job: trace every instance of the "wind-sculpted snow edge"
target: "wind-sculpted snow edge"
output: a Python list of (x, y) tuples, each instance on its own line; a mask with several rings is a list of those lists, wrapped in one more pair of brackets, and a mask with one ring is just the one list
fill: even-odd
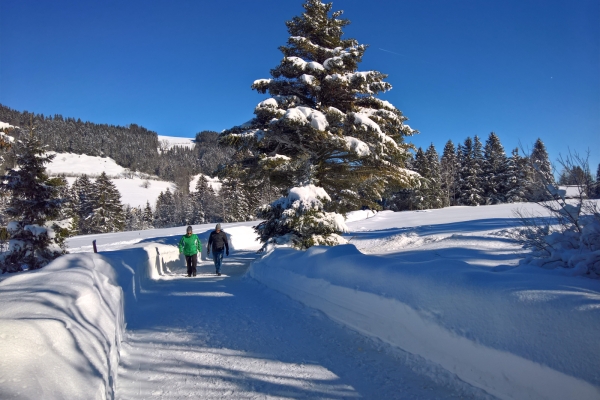
[(57, 259), (43, 269), (11, 276), (0, 283), (0, 302), (4, 305), (0, 311), (0, 352), (8, 362), (0, 363), (0, 398), (32, 398), (113, 399), (115, 394), (121, 339), (124, 331), (123, 304), (123, 293), (113, 268), (103, 256), (87, 253), (66, 255)]
[[(374, 337), (440, 365), (464, 381), (500, 398), (562, 399), (566, 398), (597, 399), (600, 395), (598, 383), (592, 372), (597, 369), (600, 352), (592, 339), (599, 328), (598, 315), (600, 299), (587, 297), (589, 281), (574, 278), (570, 285), (582, 284), (582, 288), (559, 297), (560, 307), (552, 307), (540, 312), (544, 296), (556, 296), (567, 289), (564, 280), (529, 276), (526, 272), (506, 273), (483, 272), (461, 261), (446, 261), (446, 265), (431, 262), (418, 265), (403, 265), (401, 261), (380, 257), (364, 255), (350, 245), (331, 248), (316, 248), (302, 253), (288, 249), (278, 249), (250, 266), (249, 276), (313, 308), (320, 310), (333, 319), (363, 334)], [(536, 343), (529, 343), (525, 329), (540, 336)], [(554, 354), (557, 348), (564, 348), (564, 354)], [(567, 333), (577, 325), (577, 334)]]

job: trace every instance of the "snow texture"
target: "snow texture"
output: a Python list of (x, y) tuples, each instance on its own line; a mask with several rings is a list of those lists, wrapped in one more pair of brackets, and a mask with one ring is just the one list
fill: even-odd
[[(565, 267), (550, 270), (518, 263), (528, 253), (510, 239), (509, 231), (519, 223), (512, 212), (520, 206), (542, 214), (540, 207), (527, 203), (403, 212), (356, 211), (347, 215), (349, 244), (333, 247), (315, 246), (304, 252), (280, 247), (259, 257), (251, 223), (222, 224), (231, 241), (231, 257), (225, 259), (224, 275), (217, 278), (204, 248), (196, 280), (183, 277), (185, 267), (176, 247), (185, 227), (73, 237), (67, 240), (71, 254), (58, 259), (43, 269), (0, 278), (0, 338), (0, 398), (249, 398), (357, 398), (598, 399), (600, 395), (600, 348), (596, 342), (600, 324), (600, 280), (571, 276)], [(325, 194), (308, 186), (290, 193), (296, 201), (310, 203)], [(204, 246), (214, 225), (193, 226)], [(100, 255), (91, 254), (91, 240), (97, 240)], [(127, 329), (119, 352), (119, 344), (126, 315)], [(598, 232), (594, 230), (585, 235), (591, 241)]]
[(356, 138), (348, 136), (347, 135), (344, 139), (349, 149), (357, 154), (358, 156), (363, 157), (370, 155), (370, 150), (367, 144), (360, 140)]
[(122, 291), (116, 280), (115, 272), (106, 259), (97, 255), (84, 254), (63, 256), (41, 270), (14, 275), (0, 282), (0, 302), (4, 305), (0, 309), (0, 352), (2, 356), (0, 363), (0, 398), (39, 399), (100, 399), (113, 398), (116, 387), (120, 344), (124, 329)]
[[(600, 325), (600, 286), (598, 280), (565, 278), (563, 271), (548, 271), (533, 267), (517, 267), (519, 247), (493, 232), (517, 222), (510, 218), (514, 205), (481, 207), (457, 207), (427, 212), (380, 213), (367, 220), (350, 223), (352, 244), (330, 248), (314, 247), (304, 252), (281, 248), (251, 265), (250, 275), (263, 283), (323, 312), (333, 319), (362, 333), (376, 338), (440, 365), (468, 383), (500, 398), (593, 399), (600, 397), (600, 379), (595, 372), (599, 368), (600, 352), (595, 337)], [(568, 334), (577, 326), (575, 336)]]
[(313, 109), (309, 107), (300, 106), (288, 109), (283, 117), (285, 119), (289, 119), (308, 124), (309, 123), (314, 128), (322, 131), (326, 129), (329, 125), (325, 116), (322, 112)]
[[(218, 177), (213, 178), (209, 176), (205, 175), (204, 176), (208, 182), (209, 188), (210, 186), (217, 195), (220, 191), (222, 186), (222, 182), (218, 179)], [(190, 183), (190, 192), (192, 192), (196, 190), (196, 186), (199, 179), (202, 174), (198, 174), (198, 175), (193, 176)]]
[(51, 175), (65, 174), (70, 175), (74, 174), (78, 176), (85, 174), (89, 176), (97, 176), (104, 172), (109, 176), (118, 176), (129, 171), (127, 169), (120, 166), (112, 159), (108, 157), (103, 157), (91, 156), (82, 154), (47, 152), (55, 155), (54, 159), (46, 166), (47, 173)]
[(174, 147), (183, 147), (193, 149), (195, 145), (195, 141), (194, 138), (177, 137), (158, 135), (159, 144), (160, 143), (166, 144), (166, 150), (170, 149)]
[[(149, 180), (135, 177), (130, 179), (111, 179), (111, 182), (115, 185), (121, 196), (121, 203), (124, 205), (129, 205), (133, 207), (145, 208), (147, 201), (153, 208), (161, 192), (166, 192), (167, 188), (172, 192), (176, 191), (177, 186), (171, 182), (151, 179)], [(66, 177), (67, 181), (71, 186), (76, 178), (71, 177)]]

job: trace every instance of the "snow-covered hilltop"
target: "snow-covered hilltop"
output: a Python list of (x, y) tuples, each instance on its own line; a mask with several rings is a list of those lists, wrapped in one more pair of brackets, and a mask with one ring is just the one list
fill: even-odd
[(195, 145), (195, 140), (192, 138), (181, 137), (177, 137), (158, 135), (159, 145), (159, 149), (163, 150), (167, 150), (177, 146), (186, 148), (193, 149)]

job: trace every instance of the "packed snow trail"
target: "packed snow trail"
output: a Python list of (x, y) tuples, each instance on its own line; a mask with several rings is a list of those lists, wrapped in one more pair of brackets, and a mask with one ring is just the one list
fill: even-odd
[[(487, 398), (485, 393), (461, 382), (446, 372), (414, 356), (367, 338), (332, 321), (322, 314), (303, 305), (244, 276), (249, 264), (257, 256), (252, 252), (236, 252), (224, 259), (223, 276), (217, 278), (211, 261), (199, 262), (197, 278), (185, 278), (183, 268), (172, 275), (145, 285), (144, 290), (136, 294), (137, 301), (126, 301), (127, 332), (122, 347), (116, 398), (123, 399), (231, 398), (235, 399), (256, 398), (260, 399), (309, 398), (343, 399), (352, 398), (383, 399), (410, 399)], [(139, 251), (133, 249), (103, 253), (109, 257), (127, 264)]]

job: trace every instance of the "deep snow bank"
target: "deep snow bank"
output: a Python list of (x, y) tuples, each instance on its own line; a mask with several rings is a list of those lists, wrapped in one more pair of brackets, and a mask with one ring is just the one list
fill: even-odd
[(314, 247), (304, 252), (282, 248), (274, 251), (252, 264), (249, 275), (265, 284), (325, 313), (339, 322), (439, 364), (465, 381), (501, 398), (538, 399), (600, 399), (598, 368), (600, 364), (600, 347), (597, 340), (600, 329), (600, 289), (597, 281), (580, 278), (568, 278), (525, 268), (502, 272), (485, 271), (461, 261), (450, 260), (415, 263), (403, 263), (397, 258), (363, 255), (352, 244), (330, 248)]
[(103, 256), (91, 254), (73, 254), (61, 257), (42, 269), (12, 276), (0, 282), (0, 355), (0, 398), (55, 399), (100, 399), (113, 398), (116, 383), (120, 341), (124, 329), (122, 291), (116, 282), (115, 271)]

